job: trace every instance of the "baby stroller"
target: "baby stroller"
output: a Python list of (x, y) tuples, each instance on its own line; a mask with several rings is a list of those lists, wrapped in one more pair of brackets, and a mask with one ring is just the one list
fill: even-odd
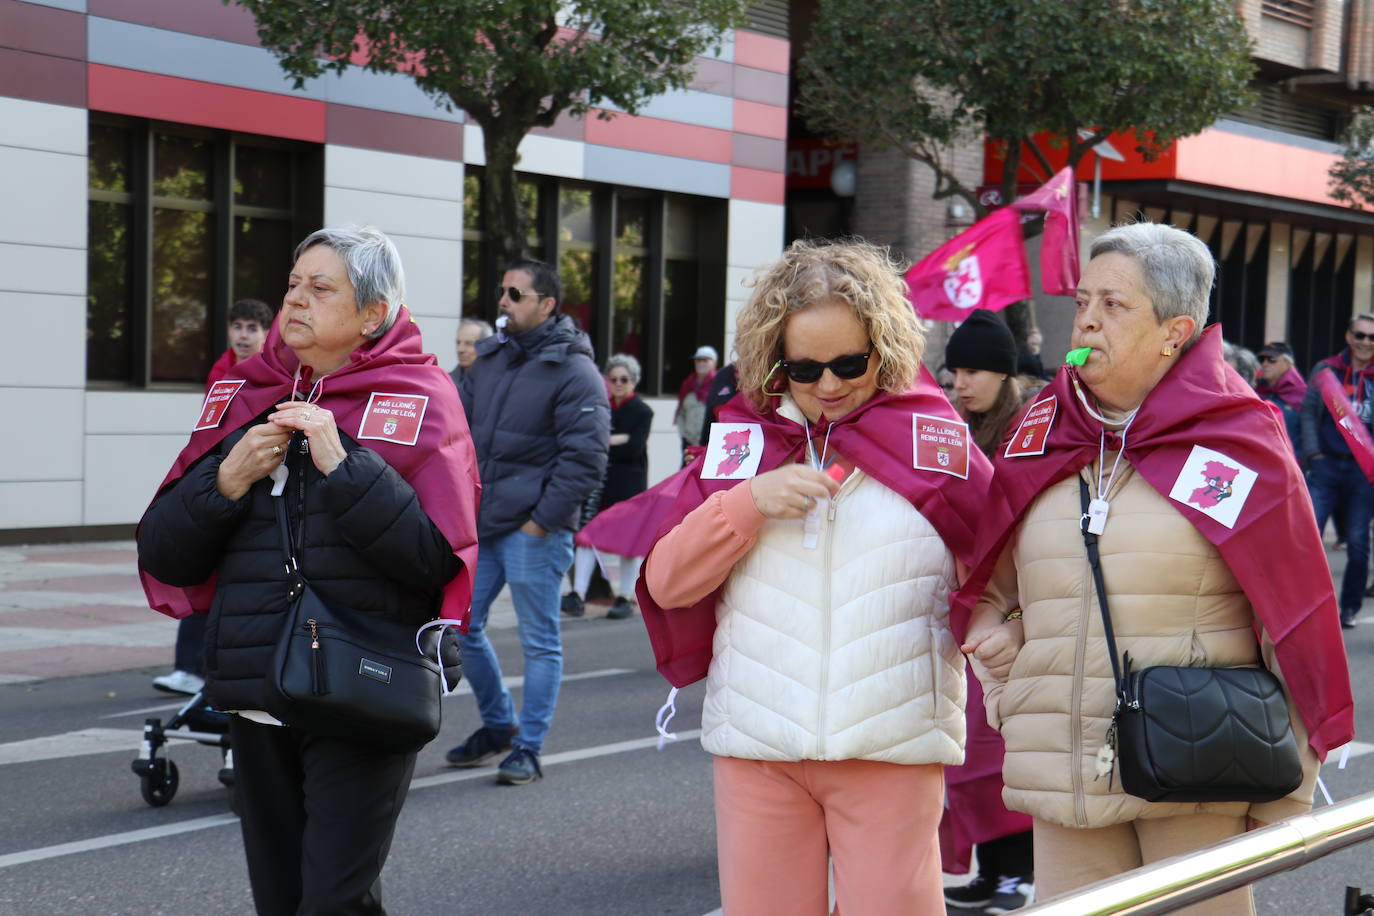
[(173, 740), (194, 741), (203, 745), (220, 747), (222, 754), (222, 765), (218, 775), (220, 783), (228, 789), (230, 810), (239, 813), (234, 785), (233, 757), (228, 734), (229, 713), (217, 710), (204, 701), (202, 692), (198, 692), (164, 724), (160, 718), (149, 718), (145, 722), (140, 756), (131, 762), (131, 771), (139, 777), (142, 797), (149, 806), (159, 807), (167, 805), (174, 798), (179, 786), (179, 775), (176, 763), (162, 753), (167, 742)]

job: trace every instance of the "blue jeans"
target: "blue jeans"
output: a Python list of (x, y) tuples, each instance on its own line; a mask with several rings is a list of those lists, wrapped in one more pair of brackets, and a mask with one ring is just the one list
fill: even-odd
[(539, 538), (517, 530), (510, 533), (480, 540), (469, 633), (460, 636), (464, 673), (476, 697), (484, 727), (509, 731), (517, 727), (516, 714), (511, 694), (503, 684), (500, 663), (485, 631), (489, 608), (504, 586), (509, 585), (517, 619), (524, 660), (524, 691), (514, 745), (540, 752), (551, 723), (560, 685), (563, 665), (559, 611), (561, 582), (573, 559), (573, 536), (570, 530), (555, 531)]
[(1371, 519), (1374, 515), (1374, 489), (1353, 457), (1328, 455), (1313, 462), (1309, 472), (1308, 483), (1319, 531), (1324, 530), (1327, 519), (1337, 507), (1344, 507), (1346, 515), (1347, 561), (1339, 596), (1339, 604), (1342, 611), (1360, 609), (1364, 600), (1368, 573)]

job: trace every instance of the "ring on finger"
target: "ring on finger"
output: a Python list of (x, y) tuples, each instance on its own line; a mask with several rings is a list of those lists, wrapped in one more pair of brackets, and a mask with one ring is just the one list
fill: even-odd
[(279, 445), (272, 445), (272, 453), (274, 457), (280, 458), (283, 454), (283, 448)]

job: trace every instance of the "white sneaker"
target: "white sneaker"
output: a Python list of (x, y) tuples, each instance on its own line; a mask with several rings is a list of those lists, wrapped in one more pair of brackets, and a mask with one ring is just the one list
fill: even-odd
[(191, 695), (198, 693), (204, 688), (204, 678), (182, 670), (175, 670), (169, 674), (155, 678), (152, 683), (154, 688), (164, 692)]

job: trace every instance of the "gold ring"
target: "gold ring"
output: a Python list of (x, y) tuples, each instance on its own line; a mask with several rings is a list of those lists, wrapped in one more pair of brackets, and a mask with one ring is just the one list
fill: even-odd
[(276, 445), (272, 446), (273, 457), (282, 457), (283, 451), (280, 445)]

